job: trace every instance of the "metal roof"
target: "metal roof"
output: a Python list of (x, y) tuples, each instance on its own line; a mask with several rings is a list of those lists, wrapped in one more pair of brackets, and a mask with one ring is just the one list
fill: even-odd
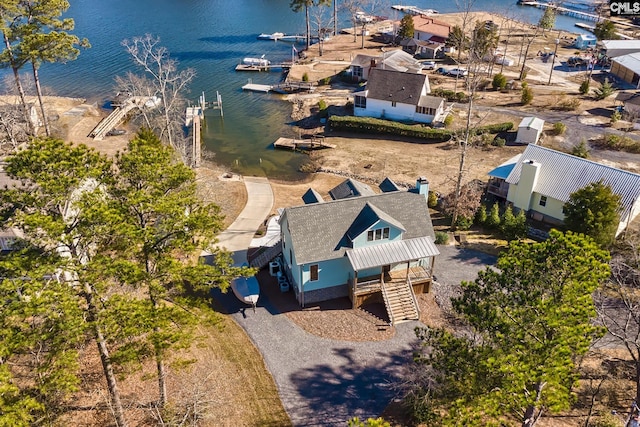
[(640, 175), (598, 163), (540, 146), (529, 144), (522, 154), (518, 162), (505, 181), (510, 184), (518, 184), (520, 177), (523, 162), (533, 160), (541, 165), (535, 187), (533, 191), (545, 196), (564, 202), (568, 201), (571, 194), (578, 190), (583, 188), (590, 184), (602, 180), (604, 184), (610, 186), (613, 192), (621, 196), (622, 219), (624, 220), (631, 211), (636, 201), (640, 196)]
[(428, 236), (435, 239), (434, 232), (425, 195), (401, 191), (396, 191), (368, 196), (355, 197), (287, 208), (285, 209), (280, 221), (283, 227), (287, 227), (291, 237), (291, 242), (295, 252), (295, 260), (298, 265), (332, 259), (341, 258), (347, 250), (352, 248), (352, 242), (347, 234), (351, 230), (366, 204), (374, 206), (386, 216), (392, 218), (406, 230), (403, 234), (403, 239), (410, 239)]
[(616, 57), (611, 60), (623, 66), (636, 73), (640, 73), (640, 52), (635, 52), (637, 53), (633, 53)]
[(436, 256), (440, 254), (431, 237), (426, 236), (417, 238), (390, 242), (377, 245), (347, 250), (346, 254), (354, 270), (357, 271), (375, 267), (417, 260), (424, 258)]
[(491, 177), (506, 179), (519, 161), (521, 154), (519, 154), (509, 159), (489, 172), (488, 175)]
[(543, 130), (545, 121), (541, 119), (536, 117), (531, 116), (529, 117), (524, 117), (521, 121), (518, 127), (519, 128), (532, 128), (538, 130)]

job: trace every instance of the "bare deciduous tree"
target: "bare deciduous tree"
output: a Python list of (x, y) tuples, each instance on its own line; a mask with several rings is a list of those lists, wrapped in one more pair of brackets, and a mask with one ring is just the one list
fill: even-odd
[(130, 55), (135, 64), (142, 68), (148, 75), (149, 79), (137, 79), (127, 76), (127, 86), (138, 81), (142, 86), (135, 91), (151, 95), (151, 88), (154, 96), (160, 97), (160, 105), (156, 109), (147, 111), (144, 120), (160, 137), (162, 141), (175, 149), (182, 157), (183, 162), (188, 163), (189, 159), (186, 158), (188, 151), (187, 139), (182, 136), (182, 125), (187, 101), (184, 95), (196, 74), (195, 70), (191, 68), (179, 70), (177, 60), (170, 58), (168, 50), (160, 44), (160, 39), (149, 34), (144, 36), (131, 38), (131, 40), (125, 39), (122, 44)]

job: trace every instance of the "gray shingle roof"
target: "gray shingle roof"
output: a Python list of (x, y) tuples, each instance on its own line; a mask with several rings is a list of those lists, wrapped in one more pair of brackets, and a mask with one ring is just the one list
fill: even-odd
[(413, 105), (417, 105), (420, 101), (423, 86), (426, 84), (427, 76), (422, 74), (400, 72), (375, 68), (371, 70), (367, 84), (368, 98)]
[(613, 192), (621, 196), (622, 214), (622, 220), (630, 213), (636, 200), (640, 197), (640, 175), (601, 164), (554, 150), (530, 144), (525, 150), (516, 165), (506, 179), (508, 184), (515, 184), (519, 182), (523, 161), (533, 160), (541, 164), (539, 174), (534, 191), (542, 195), (566, 202), (572, 193), (592, 183), (601, 181), (612, 188)]
[(427, 203), (426, 196), (402, 191), (367, 196), (350, 198), (322, 203), (286, 208), (282, 218), (287, 220), (290, 233), (298, 264), (303, 264), (342, 257), (350, 246), (347, 234), (367, 203), (373, 206), (400, 224), (405, 228), (404, 239), (409, 239), (428, 236), (435, 238)]
[(329, 191), (330, 196), (335, 200), (347, 198), (352, 197), (373, 195), (376, 193), (369, 186), (363, 183), (353, 180), (349, 178), (338, 185)]
[(419, 102), (418, 105), (424, 107), (438, 109), (445, 100), (444, 98), (432, 96), (431, 95), (427, 95), (421, 97)]

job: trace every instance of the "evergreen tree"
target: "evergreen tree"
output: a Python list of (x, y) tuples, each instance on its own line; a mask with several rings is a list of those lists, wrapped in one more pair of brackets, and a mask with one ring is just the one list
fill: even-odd
[(528, 85), (523, 82), (522, 89), (521, 97), (521, 101), (522, 105), (529, 105), (533, 101), (534, 93), (533, 95), (533, 90)]
[(405, 14), (401, 20), (400, 25), (398, 32), (398, 36), (402, 38), (414, 38), (414, 25), (413, 16), (409, 14)]
[(566, 228), (572, 231), (586, 234), (592, 238), (600, 245), (607, 246), (613, 243), (619, 223), (620, 196), (612, 192), (611, 187), (600, 181), (588, 185), (571, 194), (564, 206), (565, 217), (564, 222)]
[(594, 89), (595, 97), (598, 100), (602, 100), (608, 97), (613, 94), (615, 90), (607, 77), (598, 89)]
[[(110, 225), (117, 231), (118, 241), (128, 243), (117, 250), (122, 253), (114, 262), (104, 261), (109, 270), (117, 272), (116, 278), (139, 290), (146, 300), (138, 305), (140, 325), (133, 331), (139, 335), (126, 337), (131, 344), (125, 353), (120, 354), (122, 361), (137, 360), (151, 353), (155, 359), (158, 372), (159, 404), (162, 408), (167, 404), (166, 364), (171, 350), (188, 347), (194, 338), (194, 328), (201, 320), (195, 307), (208, 300), (211, 285), (226, 289), (233, 277), (255, 273), (252, 269), (233, 267), (230, 254), (218, 250), (214, 251), (215, 265), (206, 265), (196, 262), (203, 249), (210, 250), (216, 234), (222, 229), (222, 217), (217, 205), (201, 203), (196, 195), (195, 175), (192, 169), (175, 160), (173, 150), (163, 145), (153, 131), (142, 129), (129, 144), (127, 151), (116, 156), (117, 177), (109, 191), (113, 198), (114, 210), (120, 211), (121, 224)], [(149, 328), (145, 334), (139, 333), (144, 324)]]
[(443, 329), (418, 329), (417, 333), (426, 351), (416, 354), (415, 359), (421, 369), (427, 369), (433, 386), (418, 388), (429, 416), (437, 418), (440, 424), (446, 426), (471, 425), (512, 425), (514, 416), (524, 427), (533, 427), (546, 412), (556, 413), (568, 409), (575, 398), (573, 391), (578, 379), (576, 360), (587, 352), (592, 341), (603, 333), (593, 322), (596, 312), (591, 294), (609, 278), (608, 253), (602, 250), (588, 237), (551, 230), (549, 239), (540, 243), (511, 242), (507, 251), (499, 257), (496, 267), (481, 271), (474, 282), (464, 282), (462, 295), (453, 301), (454, 311), (466, 321), (473, 331), (456, 336)]
[(613, 22), (605, 19), (595, 24), (595, 28), (593, 32), (598, 40), (615, 40), (619, 39), (615, 26)]
[(488, 216), (486, 206), (483, 202), (476, 213), (476, 218), (475, 216), (476, 223), (480, 225), (484, 225), (487, 221)]
[(310, 20), (309, 8), (315, 5), (318, 6), (329, 6), (332, 0), (290, 0), (290, 8), (295, 12), (305, 11), (306, 35), (306, 49), (308, 50), (310, 46), (310, 37), (311, 33)]
[(577, 157), (588, 159), (589, 155), (589, 149), (585, 140), (586, 139), (582, 139), (579, 144), (575, 145), (572, 149), (571, 154)]
[(496, 229), (500, 226), (501, 221), (500, 218), (500, 212), (499, 205), (498, 203), (494, 203), (491, 208), (489, 215), (486, 221), (485, 222), (488, 227)]
[(545, 30), (549, 30), (553, 28), (555, 24), (556, 16), (556, 9), (551, 7), (546, 7), (540, 19), (538, 24), (543, 30), (543, 35)]
[[(23, 184), (0, 191), (5, 227), (15, 227), (24, 233), (26, 250), (19, 256), (13, 256), (1, 267), (10, 273), (2, 277), (19, 278), (29, 277), (29, 285), (41, 283), (44, 276), (50, 278), (55, 272), (57, 279), (43, 288), (51, 292), (50, 301), (59, 301), (60, 309), (53, 311), (63, 319), (69, 318), (81, 322), (97, 345), (111, 401), (111, 406), (117, 425), (122, 427), (127, 425), (124, 415), (106, 333), (111, 323), (107, 314), (111, 299), (106, 297), (112, 290), (110, 281), (94, 274), (98, 254), (106, 252), (113, 234), (107, 225), (109, 221), (118, 222), (117, 212), (108, 208), (101, 184), (111, 180), (111, 163), (85, 146), (73, 147), (58, 140), (34, 140), (28, 147), (8, 159), (5, 169), (8, 175)], [(52, 372), (53, 377), (68, 378), (69, 385), (63, 391), (74, 384), (72, 369), (76, 340), (68, 338), (66, 332), (75, 334), (71, 321), (64, 321), (70, 331), (65, 331), (63, 327), (50, 340), (57, 340), (61, 353), (67, 356), (65, 363), (55, 367), (59, 372)], [(35, 294), (44, 297), (40, 290), (33, 290)], [(31, 298), (30, 304), (38, 301)], [(58, 280), (59, 286), (53, 287)]]
[(513, 240), (526, 237), (527, 233), (526, 217), (523, 210), (519, 211), (517, 216), (513, 214), (512, 206), (509, 204), (504, 211), (500, 228), (502, 232), (507, 240)]
[(451, 29), (449, 36), (445, 42), (447, 46), (453, 47), (459, 52), (461, 52), (469, 47), (470, 42), (463, 30), (460, 26), (454, 25)]

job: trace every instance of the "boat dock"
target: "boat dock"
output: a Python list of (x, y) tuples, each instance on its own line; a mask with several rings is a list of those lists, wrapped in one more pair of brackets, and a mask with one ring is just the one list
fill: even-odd
[(265, 65), (249, 65), (241, 63), (235, 67), (235, 71), (270, 71), (276, 69), (286, 69), (291, 68), (293, 62), (284, 62), (280, 63)]
[(285, 82), (276, 85), (254, 84), (251, 79), (248, 79), (248, 83), (242, 86), (243, 90), (266, 93), (271, 91), (281, 93), (290, 93), (300, 91), (306, 91), (310, 93), (315, 91), (316, 84), (312, 82), (291, 81)]
[(393, 5), (392, 4), (391, 8), (402, 12), (408, 14), (415, 16), (424, 15), (429, 15), (438, 14), (438, 11), (431, 9), (421, 9), (415, 6)]
[(324, 137), (318, 136), (314, 136), (313, 138), (301, 140), (281, 137), (273, 143), (274, 147), (279, 149), (300, 150), (309, 150), (329, 148), (336, 148), (336, 145), (330, 144), (324, 142)]

